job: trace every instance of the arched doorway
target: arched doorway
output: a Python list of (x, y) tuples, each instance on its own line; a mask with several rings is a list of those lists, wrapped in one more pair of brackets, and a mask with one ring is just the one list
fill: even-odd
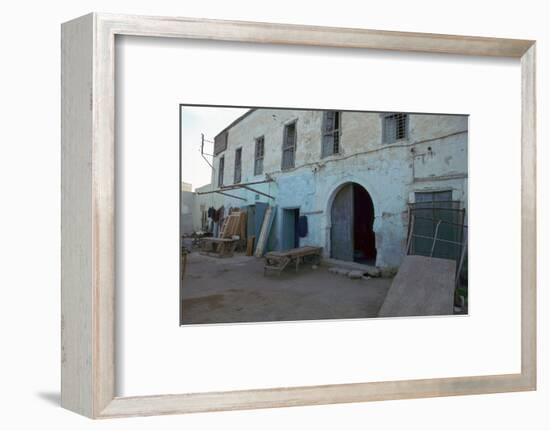
[(376, 261), (376, 248), (375, 235), (373, 230), (374, 218), (374, 207), (371, 197), (365, 188), (358, 184), (350, 182), (343, 185), (334, 198), (331, 210), (331, 257), (336, 259), (374, 265)]

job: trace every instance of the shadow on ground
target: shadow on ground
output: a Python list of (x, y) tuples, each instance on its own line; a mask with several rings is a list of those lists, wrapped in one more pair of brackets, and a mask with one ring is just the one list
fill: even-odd
[(36, 393), (36, 396), (52, 405), (59, 406), (61, 405), (61, 397), (60, 392), (56, 392), (52, 391), (53, 392), (42, 391), (44, 392), (40, 392)]

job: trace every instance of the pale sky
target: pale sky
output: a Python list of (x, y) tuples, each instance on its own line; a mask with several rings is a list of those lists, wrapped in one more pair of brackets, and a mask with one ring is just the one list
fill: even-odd
[[(215, 136), (237, 118), (249, 110), (248, 109), (234, 108), (206, 107), (185, 106), (181, 107), (182, 123), (182, 181), (187, 182), (192, 184), (193, 190), (211, 182), (211, 168), (201, 156), (200, 152), (201, 142), (201, 133), (205, 134), (205, 140), (213, 141)], [(204, 148), (205, 153), (213, 154), (213, 143), (206, 142)], [(212, 158), (207, 156), (211, 163)]]

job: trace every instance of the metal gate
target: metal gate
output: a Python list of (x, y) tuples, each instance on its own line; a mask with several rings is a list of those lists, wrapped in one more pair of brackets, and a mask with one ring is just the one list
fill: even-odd
[(457, 264), (457, 276), (462, 271), (463, 265), (467, 257), (467, 227), (465, 223), (465, 209), (461, 208), (460, 201), (431, 200), (409, 204), (409, 214), (407, 248), (407, 255), (419, 255), (454, 260)]

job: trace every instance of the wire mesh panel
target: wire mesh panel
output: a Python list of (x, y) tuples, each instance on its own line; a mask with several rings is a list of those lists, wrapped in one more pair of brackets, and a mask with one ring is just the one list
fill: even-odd
[(464, 244), (465, 234), (467, 228), (464, 224), (465, 216), (465, 210), (460, 207), (460, 202), (448, 200), (432, 200), (410, 204), (409, 236), (410, 234), (408, 254), (412, 254), (450, 259), (460, 261)]

